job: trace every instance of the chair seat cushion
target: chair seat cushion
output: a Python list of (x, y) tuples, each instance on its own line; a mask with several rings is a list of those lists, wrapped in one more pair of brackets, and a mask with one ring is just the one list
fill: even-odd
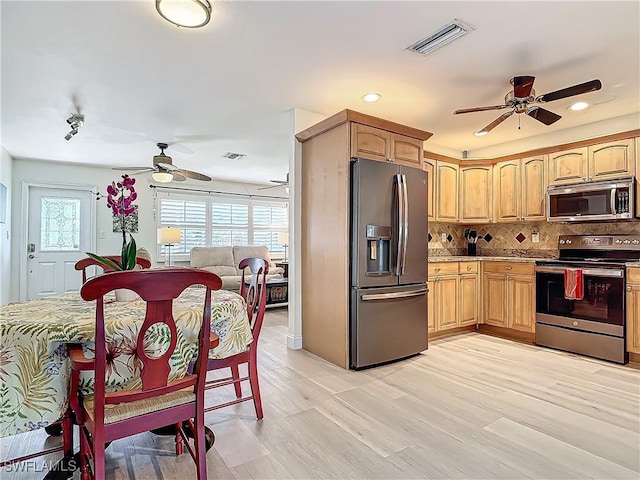
[[(105, 424), (109, 424), (176, 406), (189, 403), (196, 401), (196, 396), (192, 387), (184, 389), (180, 390), (164, 395), (141, 400), (116, 404), (109, 404), (105, 405)], [(94, 421), (94, 396), (90, 395), (83, 398), (83, 403), (88, 416)]]

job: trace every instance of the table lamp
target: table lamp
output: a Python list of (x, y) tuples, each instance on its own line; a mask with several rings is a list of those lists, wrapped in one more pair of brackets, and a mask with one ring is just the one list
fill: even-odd
[(165, 263), (165, 267), (171, 267), (175, 265), (171, 257), (170, 253), (172, 245), (180, 243), (181, 237), (181, 231), (179, 228), (171, 227), (162, 227), (157, 229), (157, 243), (163, 245), (167, 245), (167, 255)]
[(279, 233), (278, 234), (278, 239), (277, 237), (278, 244), (284, 247), (284, 262), (288, 261), (287, 260), (287, 248), (289, 244), (289, 237), (288, 232), (281, 232)]

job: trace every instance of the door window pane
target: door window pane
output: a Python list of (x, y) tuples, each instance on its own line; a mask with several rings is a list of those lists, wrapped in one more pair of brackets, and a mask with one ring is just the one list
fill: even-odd
[(42, 251), (78, 251), (80, 240), (80, 199), (74, 198), (52, 197), (41, 197), (41, 236), (40, 243)]

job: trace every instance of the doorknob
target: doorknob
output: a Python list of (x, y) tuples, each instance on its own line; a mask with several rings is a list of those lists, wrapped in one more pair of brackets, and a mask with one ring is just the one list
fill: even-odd
[(30, 259), (34, 259), (35, 257), (35, 255), (31, 254), (27, 257)]

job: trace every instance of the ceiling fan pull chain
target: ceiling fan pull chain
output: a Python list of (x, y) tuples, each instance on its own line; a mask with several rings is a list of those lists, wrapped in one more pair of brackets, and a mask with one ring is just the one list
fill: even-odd
[(521, 118), (522, 117), (518, 116), (518, 130), (521, 130)]

